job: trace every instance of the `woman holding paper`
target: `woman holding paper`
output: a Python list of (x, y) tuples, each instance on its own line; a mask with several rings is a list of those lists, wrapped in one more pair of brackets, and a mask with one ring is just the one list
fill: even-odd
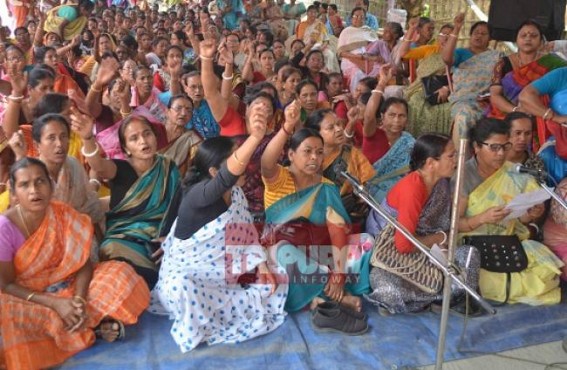
[(541, 203), (528, 209), (526, 213), (516, 218), (507, 218), (511, 211), (505, 206), (519, 194), (533, 192), (539, 188), (536, 180), (529, 175), (516, 172), (514, 163), (506, 161), (506, 154), (511, 148), (509, 123), (498, 119), (485, 118), (478, 121), (474, 127), (469, 130), (469, 138), (474, 156), (465, 163), (464, 184), (461, 191), (459, 229), (460, 235), (517, 235), (528, 257), (528, 266), (522, 272), (511, 272), (509, 281), (506, 273), (490, 272), (481, 268), (479, 287), (483, 297), (494, 301), (535, 305), (559, 303), (561, 298), (559, 283), (559, 274), (563, 264), (545, 245), (529, 239), (528, 225), (543, 215), (544, 207)]

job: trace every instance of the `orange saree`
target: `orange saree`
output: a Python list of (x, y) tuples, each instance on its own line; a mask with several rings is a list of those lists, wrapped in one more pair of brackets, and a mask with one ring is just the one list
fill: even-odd
[[(46, 368), (59, 364), (74, 354), (91, 346), (95, 340), (94, 328), (107, 316), (127, 324), (135, 324), (139, 316), (149, 304), (149, 291), (144, 281), (125, 263), (113, 261), (99, 264), (95, 267), (86, 298), (87, 302), (87, 320), (80, 330), (73, 332), (65, 330), (63, 321), (55, 311), (45, 306), (24, 300), (8, 294), (0, 293), (0, 368), (17, 369), (29, 369)], [(80, 213), (63, 203), (53, 201), (40, 227), (18, 250), (13, 261), (17, 284), (38, 292), (59, 297), (71, 297), (75, 290), (74, 276), (88, 260), (93, 236), (93, 229), (89, 217)]]

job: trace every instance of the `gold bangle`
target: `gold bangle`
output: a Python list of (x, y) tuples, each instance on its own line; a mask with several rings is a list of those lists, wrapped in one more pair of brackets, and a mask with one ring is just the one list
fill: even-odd
[(102, 92), (102, 89), (98, 89), (94, 86), (96, 85), (95, 84), (91, 85), (91, 89), (93, 92), (100, 93)]
[(129, 112), (125, 112), (120, 109), (120, 113), (123, 118), (124, 118), (128, 116), (132, 113), (132, 108)]
[(29, 301), (35, 296), (36, 292), (33, 292), (31, 293), (27, 296), (26, 301)]
[(75, 299), (80, 301), (85, 305), (87, 305), (87, 301), (82, 297), (78, 295), (74, 295), (76, 296), (73, 296), (73, 300), (75, 300)]
[(244, 167), (245, 166), (247, 165), (239, 159), (236, 153), (236, 151), (234, 151), (233, 154), (234, 159), (236, 160), (238, 164)]

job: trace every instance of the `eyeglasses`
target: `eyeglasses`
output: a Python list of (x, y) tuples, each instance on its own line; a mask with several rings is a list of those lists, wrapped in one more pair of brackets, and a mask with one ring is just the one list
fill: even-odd
[(479, 143), (488, 147), (491, 152), (497, 153), (501, 150), (505, 152), (509, 151), (512, 147), (512, 143), (508, 142), (504, 144), (502, 144), (481, 142)]
[(24, 60), (24, 58), (19, 56), (13, 56), (15, 57), (10, 57), (6, 58), (7, 61), (12, 63), (16, 63), (20, 62)]
[(352, 18), (355, 19), (360, 19), (364, 18), (364, 15), (353, 15)]
[(193, 109), (189, 107), (181, 106), (178, 106), (170, 108), (177, 113), (179, 113), (183, 111), (184, 110), (188, 113), (192, 113), (193, 111)]

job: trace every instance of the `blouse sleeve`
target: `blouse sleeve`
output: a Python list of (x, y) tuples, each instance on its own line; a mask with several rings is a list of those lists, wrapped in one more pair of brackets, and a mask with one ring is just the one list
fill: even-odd
[(24, 237), (14, 224), (6, 217), (2, 215), (0, 218), (0, 262), (11, 262), (14, 258), (17, 251), (25, 241)]
[[(405, 181), (400, 182), (396, 187), (394, 195), (396, 203), (395, 207), (398, 211), (398, 222), (406, 228), (411, 234), (415, 234), (420, 215), (427, 198), (426, 190), (424, 184), (419, 184), (415, 176), (420, 176), (414, 173), (407, 176)], [(395, 245), (400, 253), (411, 253), (414, 249), (413, 244), (404, 236), (399, 231), (395, 231)], [(406, 196), (411, 193), (413, 196)], [(391, 197), (389, 193), (388, 199)]]
[(502, 84), (502, 80), (505, 75), (512, 70), (512, 67), (510, 61), (508, 57), (502, 57), (496, 64), (493, 71), (493, 76), (491, 82), (491, 86), (499, 86)]

